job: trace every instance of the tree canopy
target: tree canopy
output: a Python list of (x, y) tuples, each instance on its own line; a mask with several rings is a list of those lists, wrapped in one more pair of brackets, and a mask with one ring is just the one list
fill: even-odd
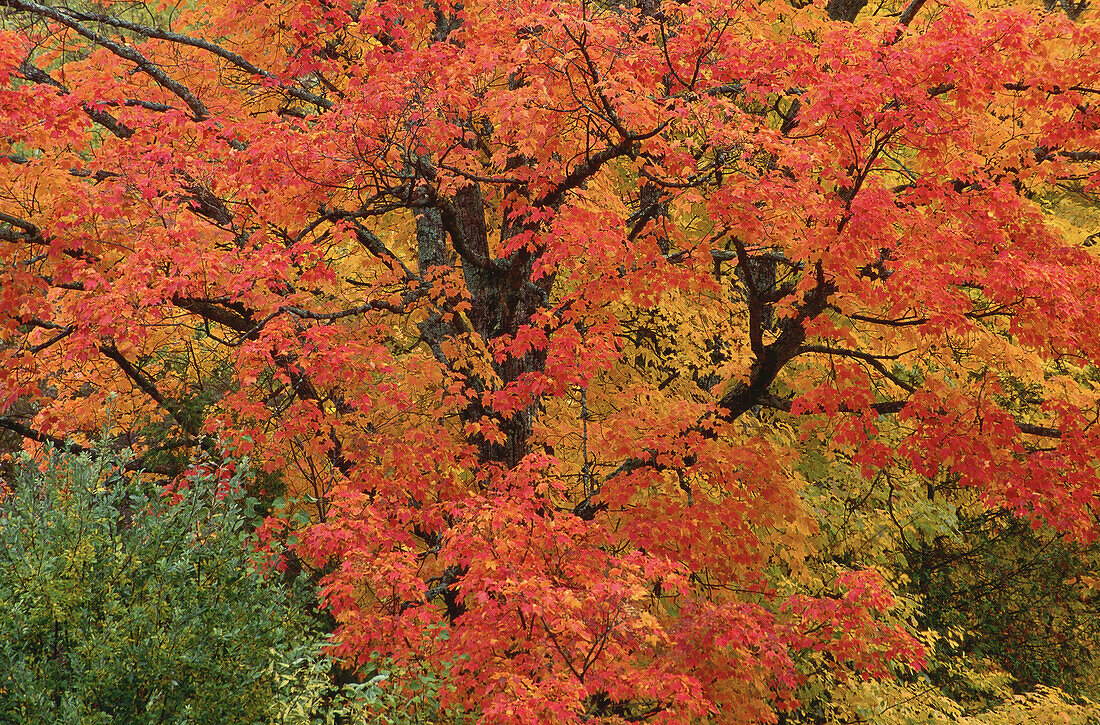
[[(290, 533), (277, 515), (262, 533), (298, 541), (285, 565), (314, 573), (337, 623), (337, 655), (363, 665), (377, 654), (448, 674), (442, 705), (477, 713), (486, 722), (766, 722), (883, 697), (896, 715), (949, 660), (943, 643), (952, 627), (993, 628), (1002, 642), (1023, 642), (987, 611), (951, 603), (1002, 567), (1020, 582), (1014, 556), (1063, 572), (1057, 550), (1074, 562), (1048, 645), (1088, 605), (1097, 517), (1100, 392), (1100, 262), (1094, 253), (1100, 185), (1100, 31), (1084, 5), (986, 8), (960, 2), (790, 4), (776, 0), (468, 0), (222, 0), (172, 4), (0, 1), (0, 426), (34, 446), (83, 451), (103, 427), (139, 456), (130, 466), (176, 477), (195, 454), (249, 456), (276, 514), (300, 512), (308, 524)], [(1012, 673), (1033, 685), (1063, 686), (1038, 670)], [(1010, 647), (969, 655), (1012, 660)]]

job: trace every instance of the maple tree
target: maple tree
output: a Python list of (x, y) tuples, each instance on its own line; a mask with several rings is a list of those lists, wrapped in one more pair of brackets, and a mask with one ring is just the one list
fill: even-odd
[[(841, 682), (911, 673), (926, 655), (885, 578), (822, 550), (810, 484), (856, 478), (911, 492), (946, 476), (981, 503), (1086, 544), (1095, 538), (1100, 264), (1076, 237), (1054, 223), (1042, 195), (1056, 189), (1089, 201), (1100, 183), (1099, 31), (1078, 16), (914, 1), (891, 14), (863, 14), (859, 4), (795, 7), (783, 2), (437, 2), (236, 0), (192, 5), (0, 1), (0, 139), (2, 426), (33, 443), (77, 450), (104, 425), (140, 456), (134, 464), (169, 474), (194, 450), (249, 458), (285, 497), (276, 509), (308, 513), (295, 556), (322, 576), (324, 598), (338, 621), (336, 654), (364, 665), (375, 652), (449, 673), (443, 701), (495, 722), (770, 720), (794, 706), (805, 677), (822, 671)], [(286, 536), (274, 517), (263, 535)]]

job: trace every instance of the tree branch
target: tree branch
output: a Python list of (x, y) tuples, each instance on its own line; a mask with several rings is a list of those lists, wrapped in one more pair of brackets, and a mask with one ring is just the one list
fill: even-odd
[(113, 343), (100, 344), (99, 349), (102, 354), (116, 363), (125, 375), (144, 393), (170, 414), (173, 419), (185, 432), (196, 437), (200, 432), (197, 426), (186, 417), (178, 406), (166, 398), (157, 388), (154, 383), (121, 353)]
[(557, 208), (562, 202), (567, 193), (580, 185), (596, 173), (605, 163), (629, 153), (635, 148), (635, 141), (631, 138), (625, 138), (617, 144), (610, 146), (590, 157), (571, 172), (558, 184), (535, 202), (534, 207), (542, 207)]
[(886, 355), (878, 356), (860, 351), (814, 345), (805, 345), (799, 348), (799, 354), (810, 353), (841, 356), (861, 360), (872, 366), (881, 374), (896, 385), (909, 393), (915, 392), (916, 388), (895, 376), (882, 364), (881, 360), (897, 360), (904, 354)]
[(160, 67), (132, 48), (112, 40), (95, 32), (78, 21), (78, 17), (84, 14), (66, 9), (55, 8), (24, 0), (0, 0), (0, 7), (8, 7), (12, 9), (50, 18), (67, 27), (120, 57), (134, 63), (161, 86), (181, 99), (191, 109), (194, 121), (202, 121), (208, 119), (210, 115), (204, 104), (185, 86), (172, 78)]
[[(240, 69), (269, 81), (274, 79), (292, 97), (328, 110), (332, 108), (332, 102), (322, 97), (301, 89), (285, 85), (269, 72), (257, 66), (238, 54), (209, 41), (125, 20), (105, 14), (83, 12), (69, 8), (57, 9), (22, 0), (0, 0), (0, 5), (53, 18), (98, 43), (93, 36), (69, 23), (77, 21), (92, 22), (130, 31), (144, 36), (202, 49), (227, 61)], [(188, 102), (193, 111), (197, 109)], [(104, 45), (114, 52), (114, 48)]]
[[(1021, 421), (1014, 417), (1013, 421), (1021, 433), (1046, 438), (1061, 438), (1063, 434), (1060, 429), (1032, 424)], [(871, 404), (868, 408), (880, 415), (890, 415), (899, 413), (907, 406), (907, 401), (885, 401)], [(761, 400), (761, 404), (769, 408), (790, 413), (792, 408), (792, 400), (774, 395), (768, 395)], [(844, 413), (858, 413), (862, 410), (841, 405), (837, 411)]]

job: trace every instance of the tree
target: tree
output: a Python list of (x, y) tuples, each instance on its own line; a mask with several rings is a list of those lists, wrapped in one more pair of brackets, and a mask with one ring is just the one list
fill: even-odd
[(1035, 529), (1010, 511), (985, 505), (978, 490), (960, 488), (958, 477), (948, 474), (927, 480), (898, 470), (866, 480), (850, 467), (829, 462), (805, 442), (801, 465), (810, 483), (804, 495), (820, 521), (815, 549), (824, 561), (841, 561), (847, 567), (877, 567), (890, 580), (919, 640), (926, 646), (926, 664), (919, 677), (890, 682), (843, 682), (822, 671), (810, 676), (800, 695), (802, 706), (788, 717), (790, 723), (870, 721), (876, 723), (935, 722), (998, 723), (1031, 720), (1087, 723), (1096, 719), (1097, 670), (1094, 652), (1100, 613), (1093, 592), (1097, 571), (1095, 546), (1067, 540), (1048, 526)]
[(182, 7), (0, 1), (6, 12), (0, 54), (6, 148), (2, 183), (4, 428), (52, 447), (97, 426), (97, 409), (114, 394), (122, 441), (140, 451), (144, 465), (172, 474), (170, 453), (223, 444), (252, 457), (313, 517), (297, 554), (324, 577), (324, 597), (339, 621), (339, 655), (365, 663), (375, 651), (449, 671), (451, 698), (491, 722), (768, 720), (792, 704), (806, 675), (903, 677), (924, 658), (882, 576), (815, 552), (801, 441), (820, 438), (822, 459), (867, 480), (953, 478), (983, 503), (1085, 543), (1095, 537), (1100, 264), (1078, 241), (1059, 232), (1040, 202), (1055, 189), (1090, 200), (1098, 187), (1097, 28), (1059, 16), (915, 3), (853, 23), (861, 8), (792, 7), (782, 2), (364, 2), (247, 0)]

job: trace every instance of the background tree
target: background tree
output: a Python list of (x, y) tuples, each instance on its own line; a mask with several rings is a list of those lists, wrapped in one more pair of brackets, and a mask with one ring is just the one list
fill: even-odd
[(816, 519), (799, 441), (821, 440), (820, 458), (860, 480), (919, 485), (947, 475), (979, 502), (1086, 544), (1095, 537), (1098, 262), (1045, 215), (1040, 196), (1060, 187), (1086, 198), (1097, 190), (1097, 29), (1062, 17), (914, 3), (895, 16), (843, 24), (833, 10), (776, 3), (572, 3), (238, 2), (175, 8), (56, 6), (0, 0), (6, 11), (0, 55), (6, 148), (1, 203), (4, 427), (47, 446), (95, 429), (106, 396), (117, 395), (121, 440), (139, 449), (143, 464), (173, 473), (168, 452), (210, 448), (215, 437), (257, 461), (312, 517), (297, 554), (323, 576), (344, 656), (365, 664), (375, 651), (449, 672), (450, 699), (493, 721), (767, 720), (790, 706), (804, 678), (903, 675), (924, 661), (906, 600), (855, 557), (814, 565)]

